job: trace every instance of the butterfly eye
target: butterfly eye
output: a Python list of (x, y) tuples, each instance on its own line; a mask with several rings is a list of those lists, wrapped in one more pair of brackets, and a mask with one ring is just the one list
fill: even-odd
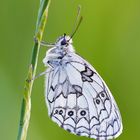
[(67, 43), (66, 39), (64, 39), (61, 41), (61, 45), (66, 45)]

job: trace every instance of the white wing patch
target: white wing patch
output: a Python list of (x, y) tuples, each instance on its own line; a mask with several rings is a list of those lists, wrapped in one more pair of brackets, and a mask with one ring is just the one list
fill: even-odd
[(113, 97), (107, 86), (103, 80), (92, 66), (87, 62), (79, 56), (73, 53), (71, 55), (71, 60), (66, 63), (65, 65), (61, 65), (56, 68), (51, 72), (46, 75), (46, 91), (45, 93), (47, 105), (49, 110), (48, 112), (53, 121), (57, 123), (61, 127), (70, 132), (77, 135), (86, 136), (92, 138), (103, 140), (115, 138), (121, 134), (122, 130), (122, 122), (119, 110)]

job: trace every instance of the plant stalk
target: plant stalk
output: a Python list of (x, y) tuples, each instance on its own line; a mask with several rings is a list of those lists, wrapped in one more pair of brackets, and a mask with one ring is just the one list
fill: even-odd
[(24, 90), (22, 103), (21, 107), (21, 111), (19, 127), (18, 133), (17, 140), (26, 140), (28, 128), (30, 119), (31, 111), (31, 94), (34, 81), (35, 80), (31, 80), (35, 77), (37, 65), (39, 53), (40, 46), (40, 42), (42, 39), (43, 34), (47, 19), (48, 14), (48, 10), (50, 3), (51, 0), (40, 0), (40, 5), (38, 15), (36, 26), (35, 37), (37, 41), (35, 41), (35, 43), (33, 47), (32, 55), (30, 64), (28, 72), (26, 82), (25, 80), (25, 85)]

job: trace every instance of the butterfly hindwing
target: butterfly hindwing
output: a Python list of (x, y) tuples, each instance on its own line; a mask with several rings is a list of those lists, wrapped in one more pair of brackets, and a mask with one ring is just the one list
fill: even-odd
[(72, 133), (83, 136), (86, 136), (97, 139), (97, 138), (102, 139), (109, 139), (117, 137), (121, 133), (122, 129), (121, 119), (119, 111), (115, 101), (109, 90), (107, 86), (103, 80), (92, 66), (87, 62), (76, 54), (72, 53), (73, 54), (69, 54), (70, 59), (65, 65), (54, 68), (54, 70), (46, 75), (46, 100), (49, 110), (49, 114), (53, 121), (57, 123), (61, 127), (62, 127), (66, 130), (70, 131)]

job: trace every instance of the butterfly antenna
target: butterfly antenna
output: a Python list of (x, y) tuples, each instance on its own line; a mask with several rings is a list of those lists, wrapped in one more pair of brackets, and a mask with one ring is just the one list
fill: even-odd
[[(76, 33), (83, 19), (83, 18), (82, 16), (80, 17), (80, 12), (81, 12), (81, 6), (80, 5), (78, 6), (78, 10), (77, 10), (77, 16), (76, 16), (76, 19), (74, 23), (73, 30), (72, 30), (72, 33), (71, 33), (70, 38), (73, 38), (74, 35), (75, 35), (76, 32)], [(79, 19), (79, 22), (78, 22), (78, 19)], [(80, 18), (80, 19), (79, 18)]]

